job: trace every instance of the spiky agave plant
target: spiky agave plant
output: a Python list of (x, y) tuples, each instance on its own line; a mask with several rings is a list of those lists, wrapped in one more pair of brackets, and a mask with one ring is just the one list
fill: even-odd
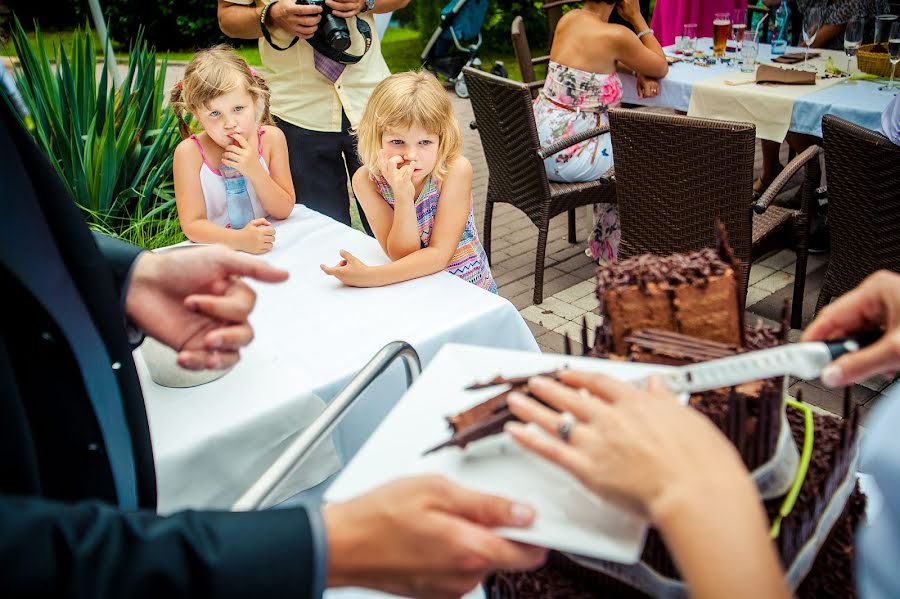
[(98, 69), (97, 52), (92, 35), (87, 29), (77, 28), (72, 40), (71, 56), (60, 43), (49, 49), (36, 23), (34, 48), (29, 44), (26, 32), (16, 18), (11, 36), (19, 59), (15, 72), (17, 84), (29, 113), (28, 123), (32, 133), (69, 189), (91, 227), (152, 248), (172, 243), (173, 223), (177, 227), (172, 176), (172, 158), (179, 139), (174, 112), (164, 107), (166, 60), (157, 67), (155, 51), (147, 45), (141, 32), (130, 46), (128, 68), (118, 90), (108, 77), (114, 56), (104, 55), (102, 69)]

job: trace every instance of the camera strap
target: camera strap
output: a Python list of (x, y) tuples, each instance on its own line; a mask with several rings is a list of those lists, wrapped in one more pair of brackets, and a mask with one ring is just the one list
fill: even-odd
[(372, 41), (371, 29), (368, 23), (357, 16), (356, 21), (358, 31), (363, 37), (365, 41), (365, 46), (361, 55), (355, 55), (334, 49), (322, 40), (318, 35), (306, 40), (317, 52), (332, 60), (345, 64), (354, 64), (359, 62), (370, 48)]

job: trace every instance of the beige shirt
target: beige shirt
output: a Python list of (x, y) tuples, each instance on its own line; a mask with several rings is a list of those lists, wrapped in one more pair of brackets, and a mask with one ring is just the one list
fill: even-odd
[[(369, 24), (372, 32), (372, 44), (359, 63), (348, 65), (334, 84), (315, 69), (312, 47), (302, 39), (286, 51), (274, 50), (262, 36), (258, 42), (263, 66), (262, 74), (271, 90), (271, 112), (280, 119), (304, 129), (327, 132), (340, 132), (342, 108), (353, 127), (358, 126), (364, 107), (376, 85), (388, 76), (390, 72), (383, 58), (372, 13), (360, 13), (359, 17), (348, 19), (352, 43), (348, 53), (358, 55), (364, 50), (364, 39), (356, 29), (356, 18), (362, 18)], [(271, 29), (270, 33), (274, 43), (285, 48), (294, 37), (281, 29)], [(276, 0), (226, 0), (236, 4), (263, 6)]]

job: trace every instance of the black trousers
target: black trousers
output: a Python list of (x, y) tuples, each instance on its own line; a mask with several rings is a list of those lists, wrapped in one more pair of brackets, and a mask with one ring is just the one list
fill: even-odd
[[(361, 165), (356, 150), (356, 138), (349, 133), (349, 119), (342, 113), (342, 132), (319, 132), (298, 127), (275, 117), (275, 122), (285, 135), (289, 152), (289, 160), (297, 203), (301, 203), (314, 210), (350, 226), (351, 220), (349, 208), (348, 181)], [(366, 232), (373, 235), (364, 213), (357, 202), (359, 214)]]

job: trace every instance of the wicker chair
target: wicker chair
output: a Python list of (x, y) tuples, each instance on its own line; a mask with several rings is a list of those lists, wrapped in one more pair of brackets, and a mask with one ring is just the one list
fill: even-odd
[[(755, 141), (755, 127), (751, 124), (616, 109), (609, 112), (621, 233), (619, 259), (642, 253), (666, 254), (696, 250), (713, 244), (715, 218), (721, 218), (726, 227), (732, 247), (742, 264), (739, 279), (740, 298), (745, 301), (750, 263), (775, 248), (788, 247), (795, 250), (797, 257), (791, 327), (800, 328), (809, 234), (808, 203), (819, 175), (818, 147), (812, 146), (789, 164), (754, 206), (752, 200)], [(800, 211), (769, 205), (789, 179), (805, 165), (807, 169)]]
[(832, 299), (854, 288), (868, 275), (880, 269), (887, 269), (900, 272), (900, 148), (882, 135), (831, 115), (825, 115), (822, 125), (825, 150), (825, 161), (828, 183), (828, 220), (831, 238), (831, 254), (816, 306), (816, 313)]
[(512, 22), (511, 31), (511, 36), (512, 44), (521, 73), (523, 82), (531, 89), (532, 97), (536, 97), (544, 83), (544, 80), (536, 80), (534, 67), (542, 64), (546, 65), (549, 61), (549, 55), (533, 58), (531, 52), (524, 26), (524, 19), (520, 16), (516, 16)]
[(489, 176), (483, 232), (483, 244), (489, 259), (491, 254), (491, 226), (494, 203), (508, 203), (525, 213), (539, 229), (535, 267), (534, 303), (541, 303), (543, 299), (544, 260), (550, 219), (568, 211), (568, 241), (575, 244), (575, 208), (600, 202), (611, 203), (616, 202), (615, 185), (610, 181), (612, 170), (602, 179), (580, 183), (558, 183), (549, 181), (543, 163), (544, 159), (574, 144), (608, 132), (608, 127), (600, 127), (563, 139), (548, 147), (541, 147), (533, 114), (531, 93), (525, 84), (498, 77), (473, 68), (464, 68), (475, 118), (473, 125), (479, 132), (489, 170)]

